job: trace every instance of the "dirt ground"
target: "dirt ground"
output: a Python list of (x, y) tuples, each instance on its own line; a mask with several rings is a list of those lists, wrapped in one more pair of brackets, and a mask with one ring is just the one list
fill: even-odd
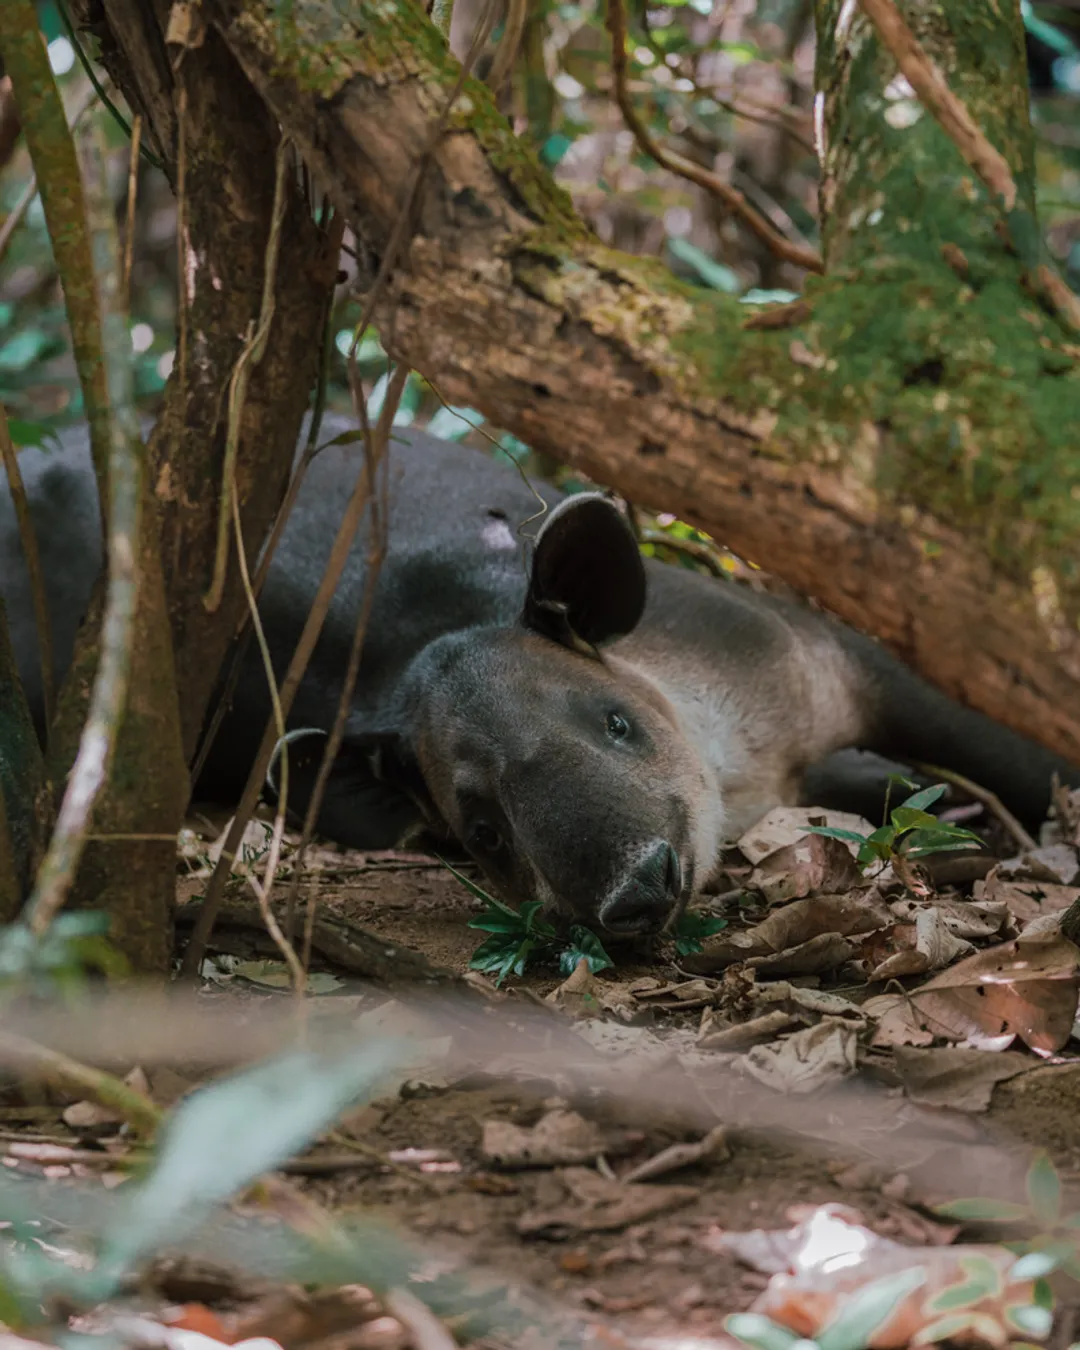
[[(485, 1127), (500, 1121), (528, 1128), (562, 1104), (547, 1093), (475, 1073), (462, 1080), (412, 1088), (360, 1111), (338, 1133), (366, 1150), (355, 1163), (339, 1167), (341, 1147), (324, 1140), (312, 1153), (298, 1184), (333, 1212), (382, 1212), (444, 1252), (534, 1290), (566, 1311), (600, 1319), (631, 1335), (718, 1336), (726, 1315), (749, 1307), (768, 1279), (719, 1246), (718, 1236), (747, 1230), (787, 1228), (810, 1207), (831, 1203), (849, 1207), (875, 1232), (918, 1247), (951, 1240), (958, 1231), (934, 1220), (926, 1205), (933, 1196), (916, 1178), (927, 1156), (970, 1160), (968, 1193), (994, 1194), (1000, 1171), (1021, 1175), (1033, 1146), (1046, 1148), (1066, 1185), (1080, 1178), (1080, 1063), (1065, 1055), (995, 1086), (989, 1113), (912, 1110), (885, 1075), (888, 1109), (899, 1123), (918, 1119), (923, 1153), (916, 1159), (898, 1147), (891, 1167), (887, 1125), (873, 1127), (886, 1143), (869, 1162), (841, 1108), (817, 1126), (815, 1144), (797, 1138), (804, 1107), (798, 1096), (781, 1102), (778, 1120), (795, 1129), (757, 1128), (745, 1116), (713, 1155), (663, 1175), (654, 1185), (669, 1199), (653, 1213), (597, 1231), (575, 1227), (575, 1189), (583, 1169), (567, 1165), (500, 1167), (484, 1149)], [(482, 935), (466, 925), (480, 906), (439, 864), (382, 858), (360, 871), (329, 870), (319, 887), (319, 908), (424, 955), (433, 966), (463, 973)], [(656, 1123), (624, 1106), (613, 1116), (599, 1099), (590, 1115), (613, 1145), (597, 1166), (612, 1180), (671, 1145), (702, 1139), (701, 1124)], [(604, 987), (627, 986), (648, 977), (664, 983), (684, 980), (667, 951), (628, 953), (628, 962), (598, 977)], [(561, 980), (549, 969), (512, 981), (505, 1015), (545, 1000)], [(697, 1026), (701, 1008), (685, 1012), (647, 1012), (637, 1019), (662, 1038)], [(327, 1002), (363, 991), (374, 1007), (387, 996), (347, 977)], [(640, 1096), (648, 1102), (649, 1084), (641, 1083)], [(588, 1120), (591, 1108), (573, 1103)]]

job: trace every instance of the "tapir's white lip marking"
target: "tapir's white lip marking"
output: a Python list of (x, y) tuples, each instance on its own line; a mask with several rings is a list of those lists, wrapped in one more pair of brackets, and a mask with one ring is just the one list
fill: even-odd
[(486, 524), (481, 533), (481, 541), (488, 548), (502, 551), (511, 550), (516, 547), (513, 535), (508, 524), (504, 520), (493, 519)]

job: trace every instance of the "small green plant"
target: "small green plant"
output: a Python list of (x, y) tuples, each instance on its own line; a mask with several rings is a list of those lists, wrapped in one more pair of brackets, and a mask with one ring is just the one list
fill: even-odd
[(805, 832), (859, 844), (856, 862), (865, 870), (874, 864), (903, 863), (933, 854), (981, 845), (983, 841), (973, 831), (939, 820), (926, 809), (941, 798), (947, 788), (947, 784), (937, 784), (916, 792), (889, 813), (887, 822), (867, 835), (830, 826), (810, 826)]
[(1014, 1278), (1036, 1278), (1038, 1302), (1050, 1307), (1050, 1290), (1044, 1278), (1057, 1268), (1080, 1282), (1080, 1210), (1063, 1214), (1063, 1190), (1060, 1176), (1045, 1150), (1037, 1150), (1026, 1176), (1027, 1204), (984, 1197), (962, 1198), (935, 1207), (935, 1212), (946, 1218), (962, 1222), (1021, 1224), (1036, 1230), (1033, 1236), (1003, 1244), (1020, 1257), (1012, 1272)]
[(681, 916), (674, 927), (674, 940), (676, 951), (680, 956), (687, 956), (702, 951), (703, 940), (727, 927), (727, 921), (717, 916), (698, 910), (686, 909)]
[[(565, 936), (541, 914), (541, 902), (527, 902), (516, 910), (498, 900), (444, 860), (440, 860), (462, 885), (484, 905), (483, 913), (468, 922), (470, 927), (486, 931), (489, 935), (474, 952), (469, 967), (492, 976), (498, 986), (510, 975), (521, 976), (528, 965), (546, 961), (557, 965), (564, 977), (570, 975), (583, 957), (593, 973), (615, 965), (596, 934), (583, 925), (573, 924)], [(680, 956), (701, 950), (702, 939), (726, 926), (726, 921), (695, 911), (686, 911), (675, 927), (675, 944)]]

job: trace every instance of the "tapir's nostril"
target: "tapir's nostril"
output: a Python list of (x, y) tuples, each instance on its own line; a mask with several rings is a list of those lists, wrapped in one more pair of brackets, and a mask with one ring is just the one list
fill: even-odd
[(599, 916), (604, 927), (613, 932), (628, 934), (659, 930), (668, 918), (680, 894), (682, 877), (678, 853), (665, 841), (657, 841), (613, 893), (608, 896), (600, 907)]

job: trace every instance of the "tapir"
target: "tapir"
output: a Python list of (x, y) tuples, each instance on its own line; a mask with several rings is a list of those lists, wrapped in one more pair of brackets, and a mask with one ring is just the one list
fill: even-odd
[[(1080, 784), (1078, 769), (941, 694), (865, 636), (798, 604), (643, 557), (618, 503), (596, 491), (565, 495), (478, 450), (397, 429), (388, 452), (388, 551), (377, 581), (350, 715), (318, 820), (319, 833), (348, 847), (382, 850), (423, 826), (461, 844), (498, 892), (511, 901), (535, 900), (621, 936), (661, 931), (716, 873), (722, 848), (775, 805), (798, 803), (815, 782), (837, 786), (819, 767), (846, 746), (947, 766), (994, 791), (1015, 812), (1033, 824), (1045, 815), (1053, 772)], [(101, 557), (97, 502), (85, 429), (76, 428), (59, 451), (26, 449), (20, 457), (43, 557), (58, 665), (66, 665)], [(259, 607), (275, 668), (282, 675), (308, 613), (363, 452), (358, 442), (326, 445), (312, 463), (269, 571)], [(359, 534), (289, 720), (290, 807), (302, 813), (335, 714), (365, 585), (368, 523)], [(264, 669), (252, 642), (196, 790), (203, 798), (236, 799), (271, 711)], [(36, 719), (43, 713), (30, 594), (9, 496), (0, 493), (0, 585), (20, 672)], [(338, 435), (348, 424), (329, 421), (323, 437)]]

